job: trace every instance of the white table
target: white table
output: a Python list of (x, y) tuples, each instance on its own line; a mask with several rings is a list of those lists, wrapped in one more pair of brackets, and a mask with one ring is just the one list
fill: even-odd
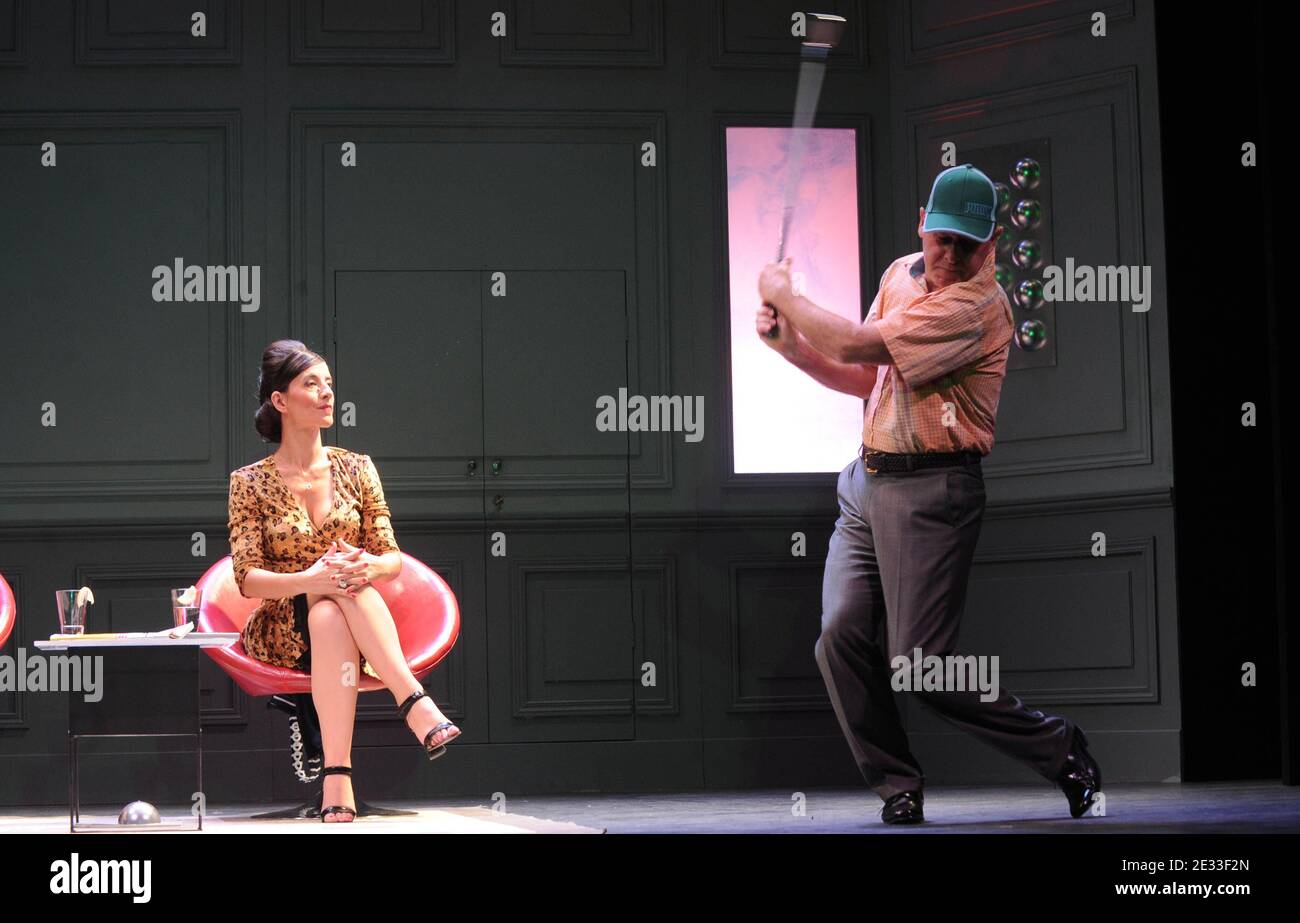
[(202, 809), (198, 812), (196, 826), (187, 826), (176, 820), (144, 825), (121, 825), (114, 823), (81, 823), (80, 818), (80, 786), (77, 743), (84, 738), (193, 737), (196, 742), (197, 792), (203, 793), (201, 721), (199, 690), (199, 648), (228, 646), (239, 640), (239, 633), (192, 632), (179, 638), (160, 637), (76, 638), (38, 641), (33, 645), (42, 651), (65, 652), (70, 656), (103, 656), (101, 700), (88, 703), (81, 692), (68, 691), (69, 760), (69, 806), (71, 831), (134, 832), (186, 829), (202, 830)]

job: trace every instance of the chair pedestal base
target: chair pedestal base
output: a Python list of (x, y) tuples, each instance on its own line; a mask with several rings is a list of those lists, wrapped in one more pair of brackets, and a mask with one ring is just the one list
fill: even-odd
[[(251, 815), (251, 819), (272, 819), (319, 818), (322, 809), (323, 789), (317, 792), (314, 801), (304, 803), (295, 807)], [(371, 816), (416, 816), (418, 811), (386, 808), (370, 805), (359, 797), (355, 797), (356, 817)]]

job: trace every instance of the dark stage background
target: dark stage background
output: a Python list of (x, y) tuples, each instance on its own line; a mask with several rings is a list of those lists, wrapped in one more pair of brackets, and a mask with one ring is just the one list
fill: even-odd
[[(1295, 342), (1294, 312), (1279, 312), (1276, 286), (1277, 130), (1270, 102), (1280, 85), (1282, 24), (1251, 3), (1218, 18), (1210, 62), (1198, 56), (1184, 6), (1161, 3), (1157, 12), (1163, 186), (1169, 260), (1169, 302), (1188, 306), (1170, 310), (1179, 598), (1180, 654), (1184, 671), (1183, 700), (1185, 779), (1283, 778), (1294, 785), (1300, 766), (1295, 679), (1295, 634), (1287, 632), (1285, 613), (1285, 513), (1290, 503), (1282, 476), (1294, 458), (1283, 439), (1286, 344)], [(1259, 167), (1241, 167), (1241, 143), (1257, 141)], [(1239, 676), (1246, 661), (1258, 665), (1258, 687), (1243, 687)], [(1258, 407), (1257, 426), (1242, 426), (1242, 404), (1249, 401)]]
[[(426, 685), (463, 734), (431, 771), (386, 693), (362, 697), (355, 740), (358, 795), (370, 799), (549, 791), (622, 791), (861, 784), (814, 663), (825, 547), (836, 517), (835, 476), (732, 476), (723, 132), (726, 124), (788, 124), (794, 86), (788, 4), (726, 0), (570, 2), (210, 2), (207, 40), (194, 40), (166, 2), (0, 3), (0, 571), (13, 587), (21, 614), (4, 653), (13, 656), (55, 630), (54, 589), (92, 585), (94, 630), (142, 630), (166, 623), (168, 587), (188, 585), (225, 554), (228, 472), (268, 453), (250, 424), (261, 349), (291, 335), (325, 355), (357, 425), (326, 431), (323, 440), (372, 455), (382, 475), (401, 548), (438, 570), (457, 594), (465, 621), (460, 643)], [(984, 465), (989, 501), (962, 632), (962, 649), (1001, 656), (1002, 682), (1032, 705), (1079, 721), (1111, 782), (1295, 776), (1295, 751), (1282, 748), (1288, 637), (1281, 632), (1281, 386), (1287, 336), (1266, 273), (1272, 262), (1267, 140), (1254, 45), (1268, 30), (1249, 6), (1213, 26), (1218, 46), (1145, 0), (1098, 3), (825, 3), (854, 24), (828, 69), (818, 123), (858, 130), (862, 313), (890, 261), (919, 247), (914, 228), (947, 140), (963, 151), (1050, 149), (1052, 257), (1088, 264), (1151, 265), (1154, 298), (1147, 314), (1116, 304), (1057, 305), (1044, 362), (1014, 365), (1003, 388), (996, 449)], [(303, 799), (289, 768), (285, 719), (203, 664), (204, 785), (212, 802)], [(0, 805), (58, 804), (67, 796), (65, 697), (0, 690)], [(903, 715), (930, 784), (1042, 780), (905, 700)], [(623, 387), (639, 395), (703, 395), (706, 435), (594, 432), (589, 397)], [(152, 266), (187, 264), (260, 266), (261, 308), (152, 301)], [(189, 799), (186, 764), (143, 748), (84, 754), (87, 797), (117, 800), (140, 774), (176, 775), (175, 796)], [(510, 277), (509, 314), (490, 292), (495, 271)], [(1258, 140), (1260, 168), (1239, 166), (1242, 140)], [(342, 142), (357, 143), (358, 167), (338, 167)], [(497, 5), (509, 16), (506, 39), (488, 32)], [(1242, 661), (1259, 665), (1259, 686), (1241, 688)], [(1108, 14), (1107, 37), (1089, 35), (1094, 9)], [(1242, 402), (1258, 404), (1258, 426), (1240, 427)], [(57, 144), (58, 167), (39, 165), (44, 142)], [(791, 533), (807, 535), (807, 557), (791, 557)], [(1090, 554), (1096, 531), (1108, 536), (1105, 558)], [(490, 554), (496, 532), (509, 539), (505, 558)], [(644, 142), (657, 147), (655, 167), (640, 164)], [(58, 408), (57, 427), (40, 423), (47, 402)], [(845, 465), (860, 434), (844, 433)]]

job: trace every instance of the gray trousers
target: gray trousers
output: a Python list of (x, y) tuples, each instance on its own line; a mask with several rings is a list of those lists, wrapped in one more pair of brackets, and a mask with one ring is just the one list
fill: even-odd
[[(927, 657), (953, 655), (985, 503), (982, 468), (978, 465), (928, 468), (905, 473), (868, 474), (864, 461), (857, 457), (838, 476), (840, 514), (830, 541), (824, 576), (821, 633), (814, 650), (836, 715), (867, 784), (883, 799), (905, 790), (923, 790), (924, 772), (910, 750), (895, 703), (890, 662), (899, 655), (911, 658), (916, 647)], [(1073, 724), (1029, 709), (1017, 697), (999, 688), (996, 700), (982, 701), (979, 689), (908, 692), (951, 723), (1026, 764), (1051, 781), (1064, 764)]]

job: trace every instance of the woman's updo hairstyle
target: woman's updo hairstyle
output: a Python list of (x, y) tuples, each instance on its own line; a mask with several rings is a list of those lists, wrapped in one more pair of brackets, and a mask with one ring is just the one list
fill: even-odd
[(255, 428), (265, 441), (280, 443), (282, 437), (281, 414), (273, 405), (270, 399), (273, 391), (287, 392), (290, 384), (302, 371), (325, 360), (321, 356), (307, 348), (300, 340), (282, 339), (271, 343), (264, 351), (258, 383), (258, 398), (260, 405), (255, 414)]

